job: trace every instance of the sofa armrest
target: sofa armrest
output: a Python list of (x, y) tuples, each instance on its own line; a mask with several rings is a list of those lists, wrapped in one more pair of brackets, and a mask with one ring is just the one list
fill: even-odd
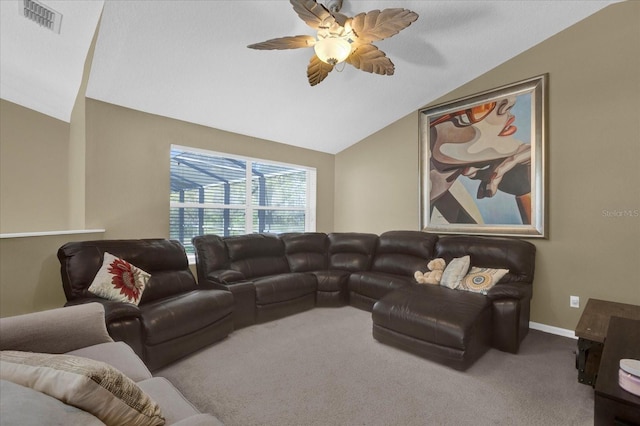
[(132, 347), (138, 356), (145, 360), (143, 345), (142, 325), (143, 321), (142, 317), (142, 313), (139, 307), (133, 304), (93, 297), (94, 298), (85, 298), (75, 299), (66, 303), (67, 307), (93, 303), (100, 304), (104, 310), (104, 321), (106, 325), (108, 333), (114, 341), (123, 341)]
[(211, 279), (207, 279), (200, 283), (205, 288), (210, 288), (227, 291), (231, 292), (234, 298), (234, 310), (233, 314), (234, 322), (234, 328), (237, 329), (249, 325), (254, 324), (256, 320), (256, 299), (255, 284), (251, 281), (240, 281), (224, 283)]
[(89, 303), (97, 303), (103, 306), (104, 312), (104, 319), (107, 324), (121, 320), (135, 318), (141, 318), (141, 312), (138, 306), (131, 303), (127, 303), (95, 297), (91, 298), (75, 299), (66, 303), (65, 306), (69, 307), (81, 305)]
[(225, 269), (223, 270), (219, 270), (213, 271), (207, 274), (207, 282), (213, 282), (223, 284), (232, 284), (232, 283), (245, 280), (245, 276), (240, 272), (235, 270)]
[(229, 291), (233, 293), (240, 293), (250, 291), (254, 292), (255, 286), (253, 281), (247, 281), (245, 280), (229, 282), (223, 282), (209, 278), (198, 284), (205, 288), (221, 290)]
[(105, 321), (105, 312), (103, 306), (97, 303), (89, 303), (76, 306), (60, 308), (10, 317), (0, 318), (0, 349), (60, 354), (89, 346), (113, 341), (107, 331)]
[(518, 352), (520, 343), (528, 333), (530, 316), (530, 303), (532, 292), (532, 285), (529, 283), (507, 282), (505, 283), (499, 283), (489, 290), (487, 296), (491, 299), (493, 307), (493, 325), (492, 346), (497, 349), (507, 352), (514, 353)]
[(531, 295), (531, 287), (529, 284), (515, 283), (504, 283), (502, 284), (498, 283), (490, 289), (487, 293), (487, 297), (492, 300), (507, 299), (522, 299)]

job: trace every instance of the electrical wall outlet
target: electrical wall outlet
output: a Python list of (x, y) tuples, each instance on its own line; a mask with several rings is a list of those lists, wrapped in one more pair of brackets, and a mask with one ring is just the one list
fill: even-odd
[(580, 306), (580, 300), (579, 296), (570, 296), (570, 307), (575, 308), (579, 308)]

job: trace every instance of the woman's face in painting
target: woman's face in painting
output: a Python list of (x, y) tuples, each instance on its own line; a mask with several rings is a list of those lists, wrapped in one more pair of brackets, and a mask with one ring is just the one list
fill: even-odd
[(506, 157), (513, 154), (523, 142), (516, 140), (513, 136), (517, 129), (513, 124), (515, 118), (510, 112), (516, 100), (515, 96), (510, 96), (466, 110), (450, 114), (446, 120), (436, 119), (435, 123), (436, 136), (432, 151), (433, 158), (443, 164), (467, 164), (488, 161)]

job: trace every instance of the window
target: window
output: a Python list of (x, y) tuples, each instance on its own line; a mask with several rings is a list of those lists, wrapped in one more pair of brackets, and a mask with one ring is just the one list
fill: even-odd
[(278, 163), (252, 158), (235, 156), (173, 145), (171, 149), (170, 170), (170, 238), (181, 241), (188, 254), (193, 256), (194, 250), (190, 240), (195, 236), (206, 234), (225, 236), (259, 232), (273, 233), (315, 231), (316, 172), (314, 168)]

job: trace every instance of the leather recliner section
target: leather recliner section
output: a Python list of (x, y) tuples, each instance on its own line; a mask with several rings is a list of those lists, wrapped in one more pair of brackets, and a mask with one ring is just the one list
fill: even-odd
[[(101, 303), (105, 309), (105, 321), (112, 338), (126, 342), (145, 362), (150, 369), (154, 370), (225, 337), (233, 330), (232, 312), (234, 304), (234, 297), (229, 291), (198, 286), (190, 269), (184, 248), (179, 242), (162, 239), (142, 239), (138, 240), (102, 240), (66, 243), (57, 252), (61, 267), (61, 274), (68, 305), (95, 302)], [(90, 293), (88, 289), (101, 266), (105, 251), (128, 262), (151, 274), (138, 305), (104, 299)]]

